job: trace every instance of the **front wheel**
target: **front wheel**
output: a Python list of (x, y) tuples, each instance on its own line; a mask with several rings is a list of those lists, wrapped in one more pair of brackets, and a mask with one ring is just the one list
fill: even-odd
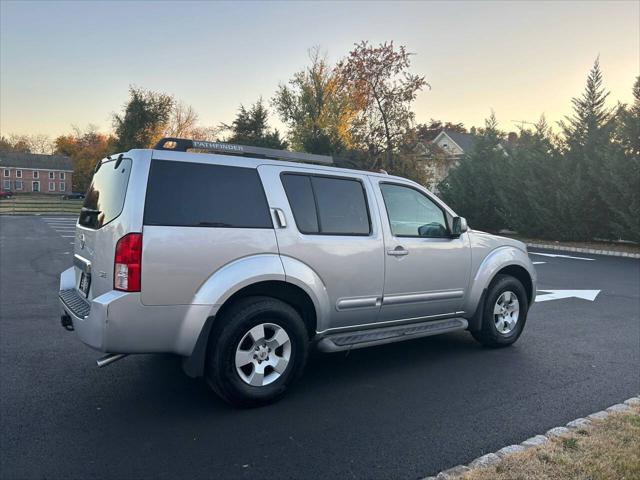
[(528, 298), (525, 290), (521, 282), (512, 276), (499, 274), (495, 278), (488, 289), (483, 308), (482, 324), (480, 330), (471, 332), (474, 338), (485, 346), (496, 348), (508, 346), (516, 342), (523, 330), (528, 312)]
[(218, 319), (210, 340), (207, 358), (206, 380), (210, 387), (225, 400), (235, 406), (248, 407), (263, 405), (277, 400), (302, 373), (306, 360), (308, 348), (308, 335), (303, 321), (295, 309), (280, 300), (268, 297), (250, 297), (239, 301)]

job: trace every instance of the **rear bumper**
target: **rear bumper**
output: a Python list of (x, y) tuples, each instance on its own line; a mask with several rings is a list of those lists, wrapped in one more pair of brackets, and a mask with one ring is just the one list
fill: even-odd
[(192, 305), (146, 306), (141, 303), (139, 293), (129, 293), (112, 290), (89, 301), (81, 297), (75, 288), (75, 275), (72, 267), (61, 274), (59, 298), (61, 313), (69, 315), (72, 321), (74, 330), (82, 342), (99, 351), (111, 353), (174, 353), (187, 356), (192, 353), (197, 337), (192, 338), (191, 332), (185, 331), (184, 324), (192, 317), (206, 318), (211, 309), (211, 305)]

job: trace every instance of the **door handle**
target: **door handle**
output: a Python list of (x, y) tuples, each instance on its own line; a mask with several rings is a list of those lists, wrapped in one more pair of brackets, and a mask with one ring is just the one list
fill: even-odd
[(279, 228), (286, 228), (287, 224), (286, 222), (286, 218), (283, 211), (279, 208), (274, 208), (272, 209), (275, 215), (278, 225)]
[(394, 248), (396, 249), (391, 250), (387, 250), (387, 254), (393, 256), (403, 256), (408, 255), (409, 252), (401, 246), (398, 246)]

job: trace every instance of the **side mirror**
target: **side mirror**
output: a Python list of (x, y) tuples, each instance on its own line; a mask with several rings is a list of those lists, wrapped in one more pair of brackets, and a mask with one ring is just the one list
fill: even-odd
[(467, 232), (468, 228), (467, 222), (464, 217), (454, 217), (452, 224), (452, 234), (454, 237), (458, 237), (464, 233)]

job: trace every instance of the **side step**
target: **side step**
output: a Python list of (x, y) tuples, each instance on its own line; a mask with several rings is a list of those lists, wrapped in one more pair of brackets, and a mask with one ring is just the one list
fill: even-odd
[(467, 320), (462, 318), (449, 318), (451, 319), (429, 321), (425, 322), (408, 324), (404, 325), (332, 334), (321, 339), (318, 344), (318, 348), (324, 352), (333, 352), (379, 345), (446, 333), (465, 329), (469, 326)]

